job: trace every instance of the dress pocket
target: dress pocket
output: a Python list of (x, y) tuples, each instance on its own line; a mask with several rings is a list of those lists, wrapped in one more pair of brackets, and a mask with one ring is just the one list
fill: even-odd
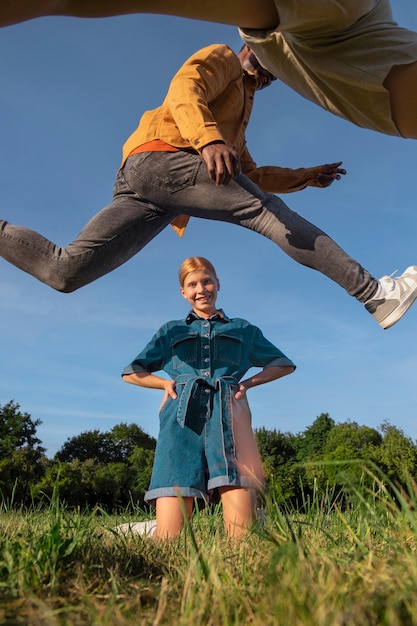
[(237, 334), (231, 334), (230, 331), (226, 334), (216, 333), (214, 339), (214, 357), (217, 363), (228, 363), (237, 366), (241, 364), (242, 358), (242, 344), (243, 340), (241, 336)]
[(184, 364), (187, 364), (195, 367), (197, 366), (199, 337), (197, 333), (188, 333), (185, 335), (178, 335), (173, 338), (171, 342), (171, 349), (173, 366), (176, 370), (180, 370)]

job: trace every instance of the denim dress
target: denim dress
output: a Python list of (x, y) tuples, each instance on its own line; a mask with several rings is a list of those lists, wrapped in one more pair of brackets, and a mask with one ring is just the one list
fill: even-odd
[[(181, 495), (185, 497), (207, 497), (208, 491), (223, 486), (254, 487), (254, 479), (246, 463), (239, 462), (239, 457), (252, 456), (249, 450), (254, 444), (250, 423), (250, 414), (246, 399), (242, 402), (235, 399), (238, 383), (251, 367), (282, 366), (294, 366), (291, 360), (263, 336), (260, 329), (241, 318), (230, 319), (222, 311), (208, 319), (199, 318), (192, 311), (185, 319), (172, 321), (163, 325), (129, 366), (121, 374), (164, 371), (176, 382), (177, 399), (168, 398), (160, 412), (160, 426), (151, 483), (145, 498), (150, 503), (159, 497)], [(240, 454), (236, 449), (238, 440), (244, 441)], [(246, 436), (238, 435), (238, 431), (246, 432)]]

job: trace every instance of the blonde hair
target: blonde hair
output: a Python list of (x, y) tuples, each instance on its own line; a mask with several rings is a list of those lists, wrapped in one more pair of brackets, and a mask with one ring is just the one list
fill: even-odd
[(216, 270), (210, 261), (203, 257), (196, 257), (190, 257), (184, 260), (181, 264), (179, 270), (179, 282), (181, 287), (185, 286), (184, 285), (185, 279), (188, 274), (200, 270), (206, 270), (216, 278), (217, 278)]

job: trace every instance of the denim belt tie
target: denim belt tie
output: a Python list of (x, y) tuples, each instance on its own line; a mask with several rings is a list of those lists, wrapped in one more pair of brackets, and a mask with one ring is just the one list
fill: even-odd
[[(181, 374), (176, 379), (176, 391), (179, 397), (177, 413), (177, 420), (181, 427), (185, 427), (187, 417), (195, 412), (200, 410), (200, 396), (199, 391), (201, 387), (209, 388), (214, 395), (216, 405), (218, 402), (218, 408), (221, 420), (223, 421), (224, 412), (227, 412), (227, 397), (231, 386), (239, 384), (237, 379), (232, 376), (227, 376), (215, 378), (211, 377), (196, 376), (185, 374)], [(180, 385), (183, 389), (177, 389)]]

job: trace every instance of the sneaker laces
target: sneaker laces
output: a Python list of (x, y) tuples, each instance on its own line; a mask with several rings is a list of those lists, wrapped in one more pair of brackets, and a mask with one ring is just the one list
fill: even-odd
[[(398, 269), (396, 269), (389, 275), (383, 277), (384, 283), (384, 287), (385, 293), (394, 289), (396, 284), (396, 279), (393, 277), (398, 273)], [(382, 283), (382, 278), (380, 282)]]

